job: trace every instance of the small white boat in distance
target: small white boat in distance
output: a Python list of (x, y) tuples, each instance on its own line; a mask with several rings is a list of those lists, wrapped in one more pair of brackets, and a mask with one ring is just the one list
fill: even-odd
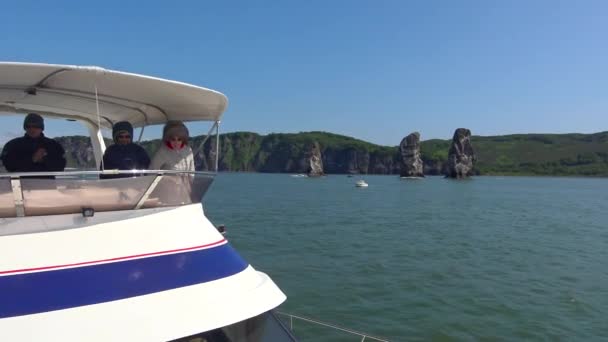
[(358, 180), (355, 184), (356, 187), (368, 187), (368, 184), (363, 180)]

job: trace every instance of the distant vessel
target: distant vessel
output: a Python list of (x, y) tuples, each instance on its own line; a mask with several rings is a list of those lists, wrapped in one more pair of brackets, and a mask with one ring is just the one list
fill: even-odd
[(355, 184), (356, 187), (368, 187), (368, 184), (363, 180), (358, 180)]
[(300, 178), (304, 177), (308, 177), (308, 175), (304, 174), (294, 174), (290, 176), (293, 177)]
[(409, 176), (405, 177), (400, 177), (400, 179), (416, 180), (421, 180), (425, 178), (423, 177), (418, 177)]

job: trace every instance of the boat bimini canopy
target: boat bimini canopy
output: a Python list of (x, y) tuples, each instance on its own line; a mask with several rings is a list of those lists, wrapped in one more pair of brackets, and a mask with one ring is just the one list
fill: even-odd
[(111, 128), (113, 124), (119, 121), (128, 121), (135, 127), (165, 123), (169, 120), (194, 121), (212, 121), (218, 124), (228, 102), (224, 95), (216, 91), (184, 83), (130, 73), (104, 69), (99, 67), (9, 62), (0, 62), (0, 112), (19, 113), (28, 113), (33, 112), (48, 116), (72, 119), (84, 122), (89, 128), (96, 159), (98, 163), (105, 148), (100, 128)]
[(209, 89), (174, 81), (105, 69), (97, 67), (26, 63), (0, 62), (0, 111), (24, 113), (34, 112), (47, 115), (92, 121), (97, 124), (97, 111), (96, 92), (98, 101), (102, 127), (111, 128), (112, 124), (119, 121), (128, 121), (135, 127), (165, 123), (168, 120), (197, 121), (219, 121), (227, 105), (227, 99), (223, 94)]

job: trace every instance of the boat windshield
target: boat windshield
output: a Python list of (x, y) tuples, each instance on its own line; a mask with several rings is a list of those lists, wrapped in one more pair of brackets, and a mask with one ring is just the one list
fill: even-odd
[(172, 342), (266, 342), (297, 342), (297, 340), (276, 316), (273, 312), (267, 312), (260, 315), (228, 326), (203, 333), (171, 341)]
[[(117, 171), (86, 171), (15, 174), (0, 174), (0, 218), (81, 213), (88, 208), (96, 212), (168, 207), (199, 203), (212, 182), (215, 174), (206, 172), (157, 171)], [(122, 178), (104, 179), (117, 176)]]

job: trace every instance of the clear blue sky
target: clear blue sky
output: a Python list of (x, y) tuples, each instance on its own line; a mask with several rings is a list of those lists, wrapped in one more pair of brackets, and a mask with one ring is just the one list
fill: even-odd
[[(598, 132), (608, 129), (608, 1), (603, 1), (281, 1), (157, 1), (135, 1), (66, 2), (12, 1), (3, 3), (0, 60), (92, 65), (189, 82), (221, 91), (229, 97), (230, 105), (223, 120), (222, 131), (289, 132), (320, 130), (352, 136), (378, 144), (397, 145), (404, 136), (413, 131), (420, 131), (423, 139), (450, 138), (455, 128), (467, 127), (476, 135), (496, 135), (516, 133)], [(72, 126), (57, 122), (46, 129), (50, 136), (72, 132)], [(204, 134), (202, 127), (193, 126), (194, 134)], [(149, 130), (149, 139), (160, 130)]]

